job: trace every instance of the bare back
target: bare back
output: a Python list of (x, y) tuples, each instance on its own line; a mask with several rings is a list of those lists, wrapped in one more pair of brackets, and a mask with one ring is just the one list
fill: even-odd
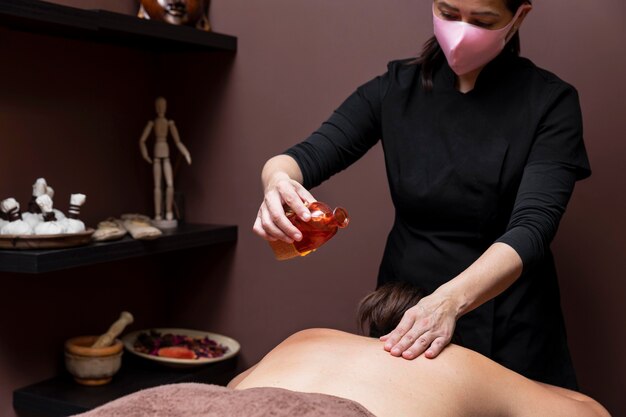
[(553, 417), (585, 417), (608, 416), (598, 404), (583, 395), (568, 391), (569, 395), (563, 395), (564, 390), (554, 390), (525, 378), (470, 350), (451, 344), (434, 360), (419, 357), (411, 361), (391, 356), (378, 340), (329, 329), (313, 329), (297, 333), (279, 345), (241, 379), (230, 385), (237, 389), (260, 387), (277, 387), (295, 391), (321, 393), (345, 398), (358, 402), (378, 417), (429, 417), (435, 415), (439, 417), (486, 417), (493, 416), (529, 417), (549, 415)]

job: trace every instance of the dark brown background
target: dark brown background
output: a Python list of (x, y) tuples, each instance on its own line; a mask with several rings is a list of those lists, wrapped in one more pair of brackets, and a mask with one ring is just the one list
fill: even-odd
[[(211, 18), (215, 30), (240, 37), (236, 58), (219, 53), (153, 55), (134, 49), (13, 32), (0, 27), (0, 196), (27, 201), (34, 178), (44, 175), (57, 192), (57, 204), (64, 210), (70, 192), (82, 191), (89, 195), (83, 216), (91, 225), (110, 214), (150, 211), (151, 168), (140, 159), (137, 142), (146, 121), (153, 116), (153, 98), (162, 93), (169, 99), (170, 112), (194, 158), (192, 167), (181, 166), (176, 186), (185, 194), (187, 220), (240, 225), (238, 244), (190, 251), (183, 254), (113, 263), (41, 275), (0, 274), (0, 415), (12, 416), (11, 390), (51, 376), (60, 371), (62, 340), (78, 334), (103, 332), (123, 308), (131, 310), (138, 320), (134, 328), (164, 325), (208, 329), (233, 336), (243, 344), (242, 361), (250, 365), (291, 332), (316, 325), (354, 331), (355, 302), (374, 287), (378, 264), (393, 214), (388, 194), (380, 145), (349, 169), (313, 192), (318, 199), (349, 208), (352, 225), (323, 249), (307, 258), (281, 263), (274, 261), (266, 244), (250, 232), (262, 195), (258, 176), (264, 160), (310, 134), (356, 86), (384, 71), (387, 60), (413, 56), (432, 31), (429, 0), (262, 1), (213, 0)], [(616, 416), (626, 415), (622, 388), (626, 383), (626, 316), (623, 312), (626, 268), (624, 215), (626, 204), (623, 170), (626, 84), (622, 78), (626, 70), (623, 42), (626, 37), (626, 4), (621, 0), (582, 2), (555, 0), (537, 3), (522, 31), (523, 54), (579, 88), (585, 120), (586, 142), (595, 174), (578, 186), (554, 244), (572, 352), (583, 391), (600, 400)], [(134, 1), (64, 0), (58, 3), (134, 13)]]

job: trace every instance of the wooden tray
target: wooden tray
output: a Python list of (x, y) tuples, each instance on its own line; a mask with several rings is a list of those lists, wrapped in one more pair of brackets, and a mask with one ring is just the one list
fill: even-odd
[(95, 230), (92, 228), (88, 228), (84, 232), (68, 234), (40, 235), (0, 235), (0, 249), (17, 249), (21, 250), (28, 249), (47, 249), (64, 248), (83, 245), (90, 243), (91, 237)]

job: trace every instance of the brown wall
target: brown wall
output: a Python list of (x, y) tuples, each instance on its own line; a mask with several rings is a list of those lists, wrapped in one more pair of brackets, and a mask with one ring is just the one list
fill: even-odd
[[(273, 260), (268, 246), (250, 232), (262, 196), (258, 176), (264, 160), (310, 134), (357, 85), (382, 72), (390, 59), (413, 56), (432, 31), (427, 2), (356, 0), (336, 2), (213, 0), (211, 16), (215, 30), (239, 36), (239, 49), (233, 62), (221, 54), (181, 54), (158, 59), (137, 50), (0, 31), (3, 64), (0, 68), (0, 175), (3, 195), (18, 194), (24, 199), (34, 178), (44, 174), (62, 196), (78, 186), (89, 194), (85, 216), (89, 222), (124, 211), (149, 210), (150, 170), (138, 157), (136, 142), (146, 120), (152, 115), (151, 101), (157, 93), (168, 96), (171, 112), (194, 159), (192, 167), (181, 167), (177, 185), (185, 194), (188, 221), (239, 224), (239, 240), (234, 250), (219, 247), (161, 259), (136, 260), (37, 276), (0, 274), (0, 415), (10, 414), (11, 390), (54, 374), (60, 368), (59, 347), (65, 337), (102, 328), (124, 307), (138, 315), (137, 328), (168, 323), (226, 333), (242, 341), (244, 362), (253, 363), (289, 333), (305, 327), (325, 326), (354, 331), (354, 304), (374, 286), (378, 264), (393, 213), (388, 194), (381, 151), (379, 145), (347, 171), (313, 191), (318, 199), (347, 207), (352, 217), (351, 226), (317, 253), (301, 260), (280, 263)], [(619, 280), (626, 272), (624, 225), (623, 175), (619, 172), (625, 149), (619, 137), (626, 128), (624, 114), (625, 83), (618, 78), (626, 71), (623, 49), (625, 6), (621, 0), (591, 2), (539, 1), (523, 30), (524, 54), (578, 87), (585, 116), (586, 140), (595, 175), (579, 184), (554, 246), (561, 277), (563, 301), (575, 363), (583, 390), (599, 399), (617, 416), (626, 414), (619, 387), (625, 384), (626, 362), (621, 354), (626, 345), (625, 316), (617, 306), (625, 285)], [(110, 8), (113, 2), (64, 0), (65, 4)], [(133, 11), (133, 1), (114, 2), (117, 11)], [(175, 285), (163, 269), (175, 270), (182, 263)]]
[(626, 384), (626, 360), (622, 354), (626, 346), (626, 318), (623, 307), (623, 296), (626, 292), (626, 283), (622, 278), (626, 272), (626, 241), (624, 215), (626, 211), (626, 198), (622, 191), (626, 189), (626, 177), (622, 172), (626, 146), (621, 138), (626, 128), (626, 84), (623, 77), (626, 72), (626, 56), (623, 41), (626, 37), (626, 3), (616, 0), (605, 0), (594, 2), (570, 2), (564, 1), (538, 2), (536, 9), (525, 30), (527, 54), (539, 64), (555, 72), (579, 89), (585, 125), (585, 137), (593, 171), (591, 178), (577, 185), (576, 191), (554, 245), (560, 276), (563, 306), (567, 321), (571, 348), (582, 389), (605, 404), (615, 416), (626, 415), (626, 403), (623, 399), (623, 388)]
[(553, 246), (558, 262), (562, 292), (562, 300), (568, 326), (570, 344), (582, 389), (603, 402), (615, 416), (626, 415), (626, 403), (623, 398), (623, 388), (626, 384), (626, 360), (623, 355), (626, 344), (626, 316), (624, 312), (623, 296), (626, 292), (626, 284), (623, 278), (626, 272), (626, 223), (623, 216), (626, 211), (626, 183), (623, 168), (626, 146), (622, 139), (626, 126), (626, 83), (623, 78), (626, 71), (626, 55), (623, 42), (626, 37), (626, 4), (618, 0), (605, 0), (594, 2), (568, 2), (564, 1), (538, 2), (533, 18), (528, 21), (526, 52), (539, 64), (551, 69), (578, 88), (584, 115), (586, 142), (593, 169), (592, 177), (578, 185), (572, 202)]

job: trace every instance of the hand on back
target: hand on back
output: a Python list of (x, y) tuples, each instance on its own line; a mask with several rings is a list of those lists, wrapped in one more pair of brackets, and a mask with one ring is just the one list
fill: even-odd
[(427, 358), (431, 359), (436, 357), (450, 343), (456, 324), (456, 308), (448, 297), (442, 296), (435, 292), (429, 296), (422, 298), (417, 304), (406, 311), (397, 327), (390, 333), (381, 337), (380, 340), (385, 342), (384, 349), (388, 351), (394, 356), (401, 356), (406, 359), (413, 359), (424, 353)]

